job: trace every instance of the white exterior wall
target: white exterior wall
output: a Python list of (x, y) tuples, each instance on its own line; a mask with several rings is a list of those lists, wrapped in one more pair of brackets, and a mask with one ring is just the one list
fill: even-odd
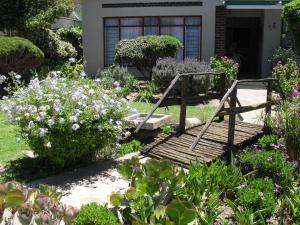
[[(177, 7), (144, 7), (122, 8), (106, 8), (102, 9), (102, 3), (128, 3), (128, 0), (85, 0), (83, 3), (83, 36), (84, 54), (86, 62), (86, 72), (89, 74), (95, 74), (100, 69), (104, 68), (104, 44), (103, 17), (117, 17), (140, 16), (202, 16), (202, 35), (201, 54), (202, 60), (208, 61), (215, 51), (215, 15), (216, 5), (221, 5), (223, 1), (217, 0), (203, 0), (203, 6), (183, 7), (185, 6)], [(136, 0), (132, 2), (161, 2), (164, 0), (148, 0), (138, 1)], [(184, 0), (176, 0), (180, 2)]]
[(263, 33), (262, 48), (263, 46), (262, 53), (262, 72), (261, 70), (262, 77), (267, 77), (271, 75), (271, 67), (269, 62), (268, 61), (271, 57), (273, 54), (274, 50), (280, 46), (281, 36), (282, 21), (281, 16), (282, 11), (280, 10), (265, 10), (264, 13), (264, 22)]

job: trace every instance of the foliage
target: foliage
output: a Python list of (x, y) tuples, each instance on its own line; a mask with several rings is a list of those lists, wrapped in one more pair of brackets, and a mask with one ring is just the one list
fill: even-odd
[(129, 154), (130, 153), (137, 152), (141, 150), (142, 150), (143, 146), (141, 142), (137, 140), (135, 140), (135, 139), (127, 143), (122, 144), (119, 151), (121, 155)]
[(270, 217), (269, 216), (274, 212), (276, 205), (276, 203), (274, 191), (274, 185), (272, 181), (273, 180), (263, 179), (257, 179), (250, 181), (246, 186), (239, 189), (237, 193), (237, 201), (239, 204), (252, 212), (253, 212), (260, 210), (264, 210), (260, 212), (264, 218)]
[(276, 134), (284, 139), (287, 146), (287, 150), (289, 155), (291, 159), (298, 160), (299, 162), (300, 154), (300, 119), (299, 121), (300, 113), (300, 98), (296, 97), (290, 101), (286, 101), (281, 104), (277, 109), (273, 116), (268, 116), (266, 119), (267, 124)]
[(265, 135), (259, 139), (258, 142), (258, 143), (261, 148), (261, 149), (266, 150), (273, 150), (275, 146), (279, 144), (279, 138), (277, 136), (273, 135)]
[(145, 71), (150, 73), (150, 81), (152, 78), (152, 69), (156, 64), (157, 59), (164, 57), (175, 57), (179, 50), (183, 47), (181, 42), (173, 36), (161, 35), (163, 36), (145, 36), (139, 37), (135, 39), (129, 40), (122, 40), (117, 44), (116, 49), (115, 62), (119, 64), (124, 64), (136, 67), (143, 75)]
[(153, 101), (154, 100), (154, 96), (156, 92), (157, 88), (155, 84), (152, 82), (148, 81), (142, 86), (138, 86), (138, 94), (135, 99), (135, 101), (144, 102), (148, 103)]
[(60, 36), (62, 40), (66, 42), (71, 43), (74, 48), (76, 49), (77, 55), (76, 59), (78, 60), (82, 60), (83, 58), (83, 52), (82, 33), (82, 28), (78, 27), (72, 27), (68, 29), (66, 29), (62, 28), (58, 30), (57, 31), (56, 33)]
[(35, 44), (44, 52), (46, 59), (57, 62), (58, 61), (65, 61), (69, 59), (70, 58), (75, 58), (77, 55), (76, 49), (73, 47), (71, 43), (66, 42), (62, 40), (60, 36), (53, 31), (49, 29), (39, 29), (41, 30), (36, 30), (27, 34), (28, 39), (29, 39)]
[(190, 165), (189, 171), (186, 178), (186, 183), (182, 193), (188, 200), (194, 202), (196, 205), (200, 203), (203, 196), (206, 192), (211, 194), (218, 193), (231, 197), (234, 190), (240, 184), (242, 177), (241, 171), (233, 165), (226, 166), (222, 161), (217, 161), (209, 166), (205, 164), (196, 163)]
[[(118, 168), (118, 170), (123, 177), (131, 182), (131, 186), (124, 194), (118, 193), (113, 193), (110, 197), (110, 203), (116, 207), (125, 206), (120, 209), (123, 216), (124, 222), (131, 222), (134, 224), (156, 224), (153, 220), (158, 219), (165, 214), (166, 209), (165, 205), (171, 202), (175, 195), (175, 191), (179, 189), (183, 184), (185, 175), (182, 169), (177, 168), (176, 166), (167, 161), (163, 160), (159, 161), (150, 159), (144, 164), (139, 163), (138, 158), (133, 158), (130, 160), (124, 161)], [(179, 213), (173, 212), (174, 220), (179, 219), (176, 215), (180, 215), (181, 211), (185, 212), (187, 208), (193, 211), (193, 206), (190, 204), (186, 204), (181, 202), (177, 204), (183, 204), (184, 206), (177, 209)], [(184, 218), (190, 218), (187, 214)], [(173, 211), (170, 208), (169, 211)], [(180, 220), (184, 220), (181, 217)]]
[(267, 177), (271, 178), (276, 183), (283, 186), (290, 186), (294, 179), (293, 172), (294, 174), (294, 168), (292, 164), (288, 162), (283, 152), (279, 150), (266, 151), (262, 151), (258, 149), (249, 149), (249, 150), (241, 154), (240, 157), (241, 166), (245, 172), (250, 172), (254, 170), (257, 177), (263, 177), (261, 178)]
[(283, 15), (284, 19), (287, 21), (288, 25), (289, 32), (291, 37), (297, 54), (300, 54), (300, 0), (293, 0), (284, 6)]
[(33, 69), (39, 66), (42, 62), (44, 58), (44, 55), (42, 51), (30, 41), (26, 39), (18, 37), (10, 37), (0, 36), (0, 74), (7, 74), (12, 71), (19, 73), (26, 73), (29, 69)]
[(0, 24), (0, 31), (9, 34), (17, 34), (21, 35), (25, 32), (32, 31), (38, 29), (49, 29), (53, 23), (55, 19), (59, 18), (63, 16), (69, 16), (73, 9), (73, 0), (51, 0), (53, 1), (45, 0), (18, 0), (14, 1), (8, 0), (2, 0), (0, 4), (0, 13), (1, 17)]
[(59, 168), (64, 167), (81, 162), (84, 159), (92, 159), (98, 156), (107, 156), (113, 149), (117, 141), (121, 139), (123, 130), (125, 127), (124, 117), (127, 113), (129, 107), (125, 99), (119, 99), (113, 91), (109, 90), (104, 90), (97, 82), (88, 79), (70, 80), (65, 78), (61, 78), (57, 76), (51, 76), (42, 81), (36, 79), (31, 81), (28, 87), (15, 92), (14, 97), (5, 102), (2, 109), (8, 113), (10, 121), (18, 126), (20, 135), (26, 142), (36, 155), (47, 160), (55, 165)]
[(297, 57), (293, 50), (294, 49), (287, 49), (280, 47), (274, 51), (274, 52), (270, 60), (268, 61), (271, 63), (272, 67), (273, 68), (278, 65), (279, 61), (282, 65), (289, 63), (289, 60), (295, 61)]
[[(211, 68), (217, 73), (224, 73), (228, 81), (232, 81), (236, 79), (237, 79), (237, 77), (239, 69), (239, 64), (232, 59), (230, 59), (227, 57), (223, 57), (219, 59), (215, 57), (212, 57), (211, 60)], [(220, 82), (220, 78), (219, 76), (215, 76), (213, 81), (214, 83), (214, 88), (218, 90), (219, 90)], [(224, 85), (227, 86), (227, 84)]]
[(296, 62), (290, 60), (289, 59), (287, 64), (284, 64), (278, 63), (276, 67), (273, 68), (272, 76), (277, 79), (277, 83), (276, 88), (278, 92), (283, 99), (287, 99), (288, 98), (293, 97), (294, 93), (292, 92), (297, 92), (298, 90), (298, 81), (299, 73), (298, 68)]
[(45, 185), (41, 185), (38, 189), (24, 188), (21, 184), (14, 182), (7, 182), (9, 183), (0, 184), (0, 222), (6, 221), (5, 225), (6, 224), (22, 224), (27, 225), (35, 223), (36, 224), (48, 224), (53, 225), (58, 224), (63, 221), (66, 225), (71, 224), (76, 215), (78, 210), (76, 208), (64, 206), (60, 201), (62, 194), (58, 192), (54, 187), (50, 187)]
[(114, 215), (112, 211), (105, 206), (100, 206), (99, 204), (95, 203), (91, 203), (81, 207), (81, 208), (78, 215), (73, 223), (73, 225), (119, 225), (118, 220), (116, 216)]
[[(158, 60), (156, 65), (153, 69), (153, 81), (158, 88), (159, 92), (164, 92), (168, 87), (177, 74), (192, 73), (202, 73), (211, 71), (210, 65), (204, 62), (197, 61), (196, 59), (186, 59), (182, 62), (178, 63), (175, 58), (162, 58)], [(194, 95), (192, 94), (206, 93), (210, 86), (211, 81), (209, 76), (202, 77), (193, 76), (192, 79), (189, 79), (189, 83), (188, 90), (189, 94)], [(175, 95), (179, 95), (181, 90), (180, 83), (177, 83), (171, 92), (171, 94)]]
[(175, 129), (170, 125), (164, 125), (160, 127), (162, 133), (167, 135), (176, 133)]
[(126, 96), (130, 94), (130, 92), (135, 91), (137, 86), (137, 82), (138, 82), (134, 77), (134, 76), (129, 73), (127, 69), (127, 68), (119, 66), (120, 65), (112, 65), (102, 71), (99, 76), (102, 81), (102, 83), (105, 87), (109, 89), (119, 87), (122, 89), (121, 92), (123, 92), (123, 96)]

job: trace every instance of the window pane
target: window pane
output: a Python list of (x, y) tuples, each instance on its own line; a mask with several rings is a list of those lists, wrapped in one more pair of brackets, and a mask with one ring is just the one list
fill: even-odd
[(157, 17), (145, 17), (144, 20), (144, 24), (145, 26), (149, 26), (158, 25), (158, 21), (159, 22)]
[(119, 24), (119, 19), (113, 18), (106, 18), (104, 24), (105, 22), (105, 26), (118, 26)]
[(145, 36), (150, 35), (159, 35), (159, 27), (157, 26), (150, 26), (152, 27), (148, 26), (150, 27), (145, 27), (144, 30), (144, 34)]
[(121, 39), (133, 39), (135, 38), (143, 35), (143, 31), (142, 27), (121, 27)]
[(182, 17), (163, 17), (161, 18), (160, 19), (160, 24), (163, 25), (184, 25), (184, 18)]
[(115, 52), (115, 47), (119, 40), (119, 28), (105, 28), (105, 63), (106, 65), (115, 63), (114, 62)]
[(186, 25), (199, 25), (200, 27), (201, 23), (201, 18), (199, 17), (187, 17), (185, 20)]
[(201, 31), (199, 27), (186, 27), (185, 42), (185, 57), (188, 58), (195, 58), (200, 59), (200, 55), (201, 37), (200, 33)]
[[(183, 42), (184, 28), (185, 27), (177, 27), (173, 26), (175, 27), (161, 27), (161, 34), (164, 35), (169, 35), (174, 36), (182, 42)], [(179, 60), (183, 60), (183, 52), (182, 50), (178, 53), (177, 58)]]
[(121, 21), (121, 26), (142, 26), (143, 24), (143, 19), (141, 18), (122, 18)]

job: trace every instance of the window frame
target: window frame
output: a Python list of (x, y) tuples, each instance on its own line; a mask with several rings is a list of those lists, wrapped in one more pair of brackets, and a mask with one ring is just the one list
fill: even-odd
[[(171, 16), (137, 16), (115, 17), (103, 17), (103, 47), (104, 65), (105, 67), (110, 65), (112, 65), (107, 63), (106, 54), (106, 43), (105, 34), (106, 36), (105, 28), (118, 28), (119, 34), (119, 41), (122, 40), (121, 37), (121, 28), (126, 27), (141, 27), (142, 29), (142, 36), (145, 36), (145, 27), (158, 27), (159, 34), (157, 35), (161, 35), (161, 27), (182, 27), (183, 29), (183, 45), (185, 45), (186, 41), (186, 28), (189, 27), (195, 27), (199, 28), (200, 45), (199, 50), (199, 59), (201, 62), (202, 58), (202, 38), (203, 34), (202, 25), (202, 16), (200, 15), (192, 15), (184, 16), (180, 15), (180, 16), (173, 15)], [(161, 22), (161, 18), (183, 18), (183, 24), (181, 25), (162, 25)], [(142, 19), (142, 24), (140, 25), (121, 25), (121, 19), (126, 19), (128, 18), (133, 18)], [(199, 25), (188, 25), (186, 22), (186, 18), (196, 18), (200, 19), (200, 21)], [(145, 18), (157, 18), (157, 22), (158, 21), (156, 25), (145, 25)], [(118, 20), (118, 25), (112, 25), (106, 26), (105, 21), (109, 19), (114, 19)], [(183, 52), (183, 60), (186, 59), (186, 52), (184, 47)]]

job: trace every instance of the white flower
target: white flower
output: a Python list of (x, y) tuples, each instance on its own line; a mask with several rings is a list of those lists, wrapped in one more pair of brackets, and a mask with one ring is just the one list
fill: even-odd
[(77, 124), (73, 124), (72, 128), (75, 132), (76, 131), (81, 127)]
[(93, 89), (91, 89), (87, 92), (91, 95), (95, 93), (95, 90)]
[(127, 131), (128, 132), (125, 132), (124, 136), (125, 134), (125, 138), (127, 138), (131, 136), (131, 132)]
[[(2, 98), (3, 100), (7, 100), (9, 98), (7, 96), (3, 96)], [(1, 85), (1, 80), (0, 83)]]
[(117, 81), (115, 81), (114, 84), (115, 87), (119, 87), (120, 85), (121, 84)]
[(18, 137), (16, 139), (17, 143), (19, 143), (21, 139)]
[(42, 121), (41, 120), (41, 119), (38, 115), (36, 118), (37, 123), (38, 122)]
[(6, 76), (2, 75), (0, 75), (0, 85), (3, 84), (6, 80), (7, 79)]
[(76, 59), (74, 58), (69, 58), (69, 62), (71, 63), (75, 63), (76, 61)]
[(46, 145), (47, 148), (51, 148), (52, 144), (51, 146), (51, 142), (48, 142)]
[(86, 77), (87, 75), (83, 70), (80, 75), (82, 78)]
[(70, 118), (69, 118), (72, 123), (76, 123), (78, 120), (79, 119), (75, 116), (70, 116)]
[(59, 118), (59, 123), (62, 124), (66, 121), (65, 120), (64, 118)]
[(100, 125), (99, 124), (98, 129), (101, 133), (103, 131), (103, 127), (104, 126)]
[(30, 127), (28, 128), (33, 128), (34, 126), (34, 122), (32, 121), (30, 121), (28, 125)]
[(43, 111), (39, 113), (40, 117), (43, 118), (47, 115), (46, 112)]
[(48, 130), (47, 128), (40, 128), (39, 131), (39, 135), (40, 137), (44, 137)]
[(15, 77), (17, 80), (21, 79), (21, 75), (17, 74), (16, 73)]
[(52, 118), (48, 120), (48, 124), (49, 126), (53, 126), (55, 124), (55, 120)]

